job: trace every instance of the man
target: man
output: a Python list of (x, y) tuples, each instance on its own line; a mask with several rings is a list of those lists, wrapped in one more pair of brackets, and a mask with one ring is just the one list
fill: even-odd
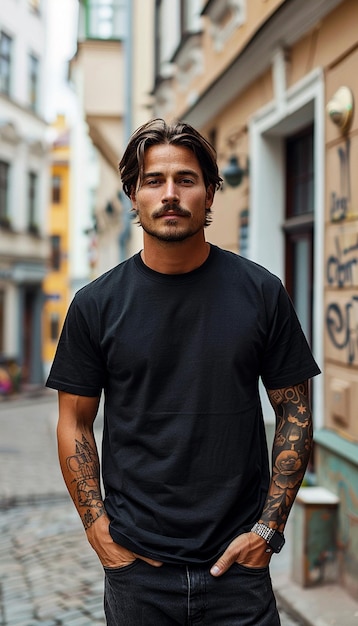
[[(203, 231), (210, 221), (214, 196), (221, 183), (214, 149), (195, 129), (181, 122), (168, 127), (163, 120), (152, 120), (133, 133), (120, 164), (122, 183), (143, 230), (143, 250), (79, 291), (70, 306), (47, 385), (59, 390), (58, 442), (60, 462), (67, 486), (83, 522), (88, 538), (105, 570), (105, 611), (109, 626), (196, 624), (231, 626), (274, 626), (280, 624), (267, 566), (274, 551), (279, 552), (284, 543), (283, 530), (310, 456), (312, 432), (307, 379), (319, 373), (288, 297), (279, 279), (258, 265), (207, 243)], [(271, 480), (258, 386), (260, 376), (265, 384), (277, 421)], [(99, 464), (93, 429), (102, 390), (105, 398), (102, 467), (105, 499), (101, 496)]]

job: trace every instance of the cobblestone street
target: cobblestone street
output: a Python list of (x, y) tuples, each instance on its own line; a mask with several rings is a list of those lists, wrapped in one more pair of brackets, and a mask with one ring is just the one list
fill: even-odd
[(105, 623), (102, 606), (103, 602), (103, 583), (102, 570), (95, 554), (86, 542), (75, 511), (71, 502), (61, 501), (52, 501), (29, 506), (15, 507), (1, 513), (0, 525), (0, 541), (1, 617), (0, 622), (2, 626), (32, 626), (40, 624), (47, 626), (63, 625), (68, 626), (98, 626)]

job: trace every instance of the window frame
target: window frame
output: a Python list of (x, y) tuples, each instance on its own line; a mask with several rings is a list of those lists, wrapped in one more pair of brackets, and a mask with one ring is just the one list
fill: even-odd
[(60, 271), (61, 267), (61, 236), (56, 234), (50, 235), (51, 253), (50, 257), (51, 269), (53, 271)]
[(0, 226), (6, 226), (10, 225), (9, 212), (9, 201), (10, 179), (10, 170), (11, 166), (10, 163), (4, 160), (0, 159)]
[(37, 112), (38, 108), (39, 100), (39, 90), (40, 68), (40, 60), (38, 56), (31, 51), (28, 56), (29, 66), (28, 80), (29, 82), (28, 97), (30, 109), (34, 112)]
[[(57, 174), (53, 174), (51, 178), (51, 200), (52, 204), (56, 205), (60, 205), (62, 201), (63, 178), (61, 175)], [(58, 181), (58, 185), (55, 185), (54, 182), (56, 180)]]
[[(0, 92), (8, 96), (10, 95), (11, 91), (11, 78), (12, 56), (13, 38), (6, 33), (5, 31), (1, 30), (0, 33)], [(3, 45), (7, 40), (7, 50), (3, 51)], [(3, 72), (3, 68), (6, 68), (5, 72)], [(5, 87), (3, 87), (3, 82), (4, 80)]]
[[(302, 183), (306, 184), (304, 191), (307, 200), (309, 196), (309, 182), (314, 188), (314, 128), (312, 123), (299, 132), (286, 138), (286, 197), (285, 220), (283, 224), (283, 230), (285, 237), (285, 285), (296, 307), (295, 296), (297, 288), (295, 282), (298, 269), (296, 262), (296, 256), (299, 244), (307, 243), (308, 255), (307, 265), (308, 271), (306, 278), (306, 291), (308, 312), (306, 316), (308, 320), (306, 331), (308, 341), (312, 344), (313, 326), (313, 274), (314, 206), (310, 206), (308, 210), (295, 210), (296, 191)], [(303, 145), (304, 155), (300, 157), (294, 154), (295, 147), (302, 148)]]
[(32, 232), (37, 231), (39, 227), (38, 223), (37, 208), (38, 194), (39, 180), (39, 176), (37, 172), (33, 171), (28, 171), (28, 195), (27, 199), (28, 203), (27, 224), (28, 230)]
[[(122, 20), (120, 18), (121, 13), (126, 10), (125, 6), (121, 0), (86, 0), (85, 26), (87, 39), (112, 40), (121, 40), (125, 38), (126, 19)], [(103, 11), (101, 16), (101, 10), (110, 9), (111, 15), (104, 17)], [(108, 26), (108, 32), (105, 28), (101, 33), (101, 29), (106, 25)]]

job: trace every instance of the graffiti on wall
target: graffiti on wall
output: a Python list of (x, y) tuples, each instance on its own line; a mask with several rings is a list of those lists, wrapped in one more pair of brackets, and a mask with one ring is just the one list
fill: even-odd
[(353, 287), (356, 282), (355, 275), (358, 275), (358, 230), (353, 239), (347, 244), (347, 238), (346, 234), (334, 236), (334, 250), (329, 254), (326, 265), (326, 276), (327, 284), (332, 287)]
[(335, 301), (328, 304), (326, 311), (326, 327), (328, 336), (335, 349), (340, 351), (344, 351), (344, 358), (347, 363), (352, 364), (358, 361), (358, 296), (353, 295), (346, 301)]
[(340, 176), (340, 188), (339, 192), (335, 191), (331, 191), (330, 212), (330, 218), (332, 222), (338, 222), (347, 218), (349, 214), (351, 197), (350, 165), (350, 140), (346, 139), (345, 147), (340, 146), (338, 149), (339, 166)]
[[(328, 233), (328, 252), (326, 262), (326, 285), (334, 291), (329, 294), (329, 300), (327, 304), (325, 321), (327, 334), (331, 347), (336, 353), (338, 360), (349, 364), (358, 363), (358, 297), (352, 289), (358, 287), (358, 225), (348, 218), (352, 218), (351, 207), (350, 153), (350, 142), (348, 138), (344, 145), (339, 147), (337, 152), (339, 167), (339, 189), (332, 191), (330, 195), (330, 229)], [(341, 291), (347, 288), (351, 289), (346, 293)]]

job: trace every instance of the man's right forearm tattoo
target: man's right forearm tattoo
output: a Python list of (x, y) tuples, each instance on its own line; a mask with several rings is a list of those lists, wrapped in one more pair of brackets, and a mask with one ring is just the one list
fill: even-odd
[(86, 531), (104, 512), (104, 506), (100, 490), (99, 467), (99, 463), (97, 451), (87, 440), (82, 434), (82, 441), (75, 440), (76, 446), (76, 454), (68, 457), (66, 461), (68, 469), (74, 477), (72, 481), (76, 485), (73, 497), (78, 507)]

